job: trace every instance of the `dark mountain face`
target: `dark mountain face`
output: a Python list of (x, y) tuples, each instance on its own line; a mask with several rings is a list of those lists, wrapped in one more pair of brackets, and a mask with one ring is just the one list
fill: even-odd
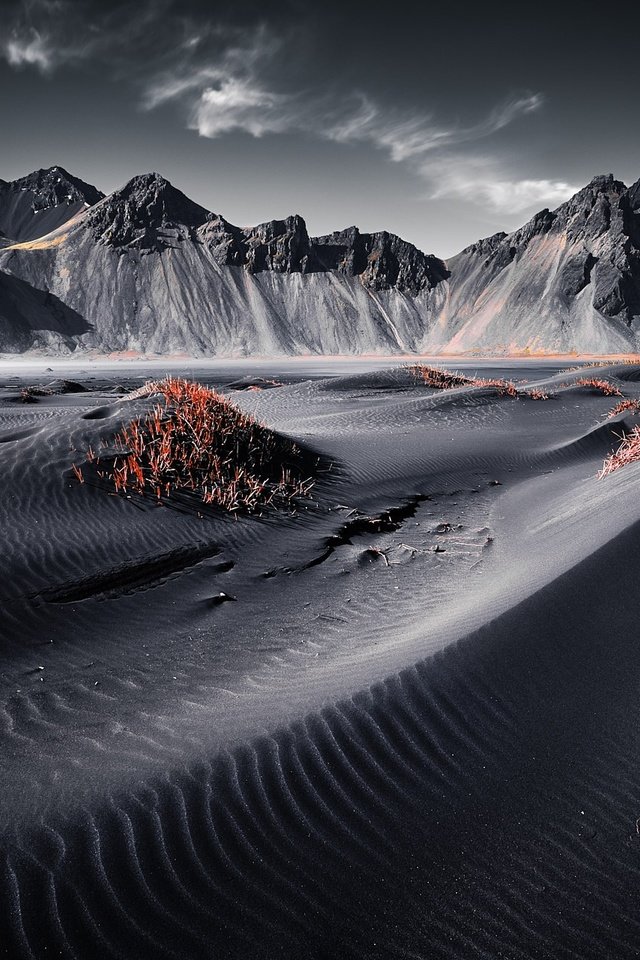
[(373, 290), (397, 289), (414, 295), (425, 289), (431, 289), (448, 275), (445, 265), (435, 257), (426, 255), (412, 245), (389, 233), (362, 234), (355, 227), (321, 238), (310, 238), (303, 218), (298, 215), (267, 222), (251, 228), (240, 228), (194, 203), (157, 173), (137, 177), (96, 205), (87, 215), (86, 224), (97, 242), (118, 250), (136, 249), (143, 253), (158, 253), (186, 240), (205, 245), (220, 266), (242, 266), (250, 275), (264, 272), (309, 274), (335, 271), (350, 277), (358, 277), (364, 286)]
[(114, 192), (99, 203), (88, 214), (86, 222), (97, 242), (114, 248), (137, 247), (142, 250), (159, 252), (176, 241), (195, 238), (195, 230), (210, 218), (211, 214), (174, 187), (166, 179), (155, 173), (135, 177), (121, 189)]
[(71, 175), (61, 167), (56, 166), (36, 171), (12, 182), (0, 181), (0, 234), (9, 241), (20, 242), (32, 241), (62, 226), (79, 212), (101, 200), (104, 195), (94, 187)]
[(513, 234), (499, 234), (471, 246), (448, 262), (450, 270), (449, 327), (455, 349), (495, 348), (598, 352), (622, 352), (640, 345), (640, 192), (637, 184), (630, 188), (610, 175), (598, 176), (555, 211), (543, 210)]
[(316, 262), (324, 269), (337, 271), (348, 276), (358, 276), (366, 287), (376, 290), (396, 288), (402, 292), (415, 295), (426, 288), (433, 288), (450, 275), (444, 262), (433, 256), (424, 254), (413, 245), (392, 234), (385, 232), (363, 234), (355, 226), (313, 240)]
[(270, 221), (253, 228), (241, 230), (220, 217), (214, 218), (199, 231), (199, 237), (214, 251), (217, 262), (224, 265), (245, 266), (251, 274), (267, 270), (282, 273), (327, 273), (336, 272), (348, 277), (358, 277), (364, 287), (374, 290), (394, 289), (415, 295), (425, 289), (431, 289), (449, 275), (444, 262), (433, 256), (425, 255), (414, 246), (389, 233), (361, 234), (355, 226), (323, 237), (310, 238), (304, 221), (298, 214), (282, 220)]
[(37, 346), (54, 351), (86, 347), (108, 351), (190, 352), (195, 354), (413, 352), (515, 352), (523, 350), (617, 352), (640, 349), (640, 181), (629, 188), (609, 175), (597, 177), (556, 211), (543, 210), (513, 234), (498, 233), (470, 246), (446, 263), (388, 232), (362, 233), (355, 227), (313, 238), (299, 215), (242, 229), (195, 203), (158, 174), (140, 175), (107, 197), (56, 167), (0, 186), (0, 349), (17, 352)]
[(222, 217), (211, 215), (211, 219), (198, 232), (199, 240), (211, 250), (217, 263), (227, 266), (243, 266), (252, 274), (264, 271), (274, 271), (280, 273), (308, 273), (311, 244), (304, 220), (296, 214), (283, 220), (268, 221), (253, 228), (242, 229), (232, 225)]

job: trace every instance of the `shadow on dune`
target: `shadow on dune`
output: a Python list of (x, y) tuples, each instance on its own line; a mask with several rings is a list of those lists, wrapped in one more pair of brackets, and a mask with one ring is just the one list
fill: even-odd
[(66, 340), (69, 346), (74, 346), (72, 338), (81, 336), (92, 331), (93, 327), (76, 311), (67, 305), (58, 297), (46, 290), (41, 290), (8, 272), (0, 271), (0, 351), (21, 352), (34, 345), (42, 335), (56, 334)]
[(548, 586), (463, 641), (375, 686), (224, 756), (195, 763), (87, 810), (71, 812), (5, 845), (0, 863), (1, 923), (11, 957), (228, 958), (423, 958), (600, 959), (636, 957), (640, 936), (637, 900), (640, 854), (635, 822), (640, 813), (637, 744), (640, 710), (635, 612), (624, 603), (625, 586), (640, 577), (640, 531), (636, 525)]

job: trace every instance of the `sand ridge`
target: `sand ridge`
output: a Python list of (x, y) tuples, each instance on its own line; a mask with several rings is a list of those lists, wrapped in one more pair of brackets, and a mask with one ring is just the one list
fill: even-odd
[[(319, 452), (332, 469), (320, 476), (310, 509), (237, 518), (110, 496), (96, 486), (74, 484), (69, 467), (79, 452), (109, 436), (148, 401), (113, 396), (113, 377), (137, 387), (145, 372), (126, 380), (121, 369), (73, 375), (89, 390), (18, 403), (20, 380), (0, 379), (0, 459), (4, 484), (0, 513), (6, 545), (2, 558), (3, 652), (0, 719), (4, 787), (0, 807), (4, 840), (0, 879), (9, 956), (202, 957), (409, 957), (571, 957), (634, 956), (639, 936), (633, 897), (637, 770), (633, 749), (637, 719), (633, 610), (616, 600), (640, 568), (635, 465), (599, 482), (595, 475), (626, 419), (605, 420), (615, 400), (571, 386), (581, 373), (522, 362), (507, 375), (556, 393), (552, 400), (510, 399), (482, 387), (433, 392), (415, 383), (402, 367), (301, 379), (287, 368), (277, 389), (229, 392), (242, 409)], [(599, 371), (632, 398), (640, 393), (636, 367), (614, 365)], [(209, 380), (220, 388), (239, 378), (234, 364)], [(215, 604), (221, 590), (237, 602)]]

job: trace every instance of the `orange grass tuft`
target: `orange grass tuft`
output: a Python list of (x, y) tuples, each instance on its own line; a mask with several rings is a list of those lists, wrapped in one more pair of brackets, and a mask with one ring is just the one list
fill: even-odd
[(450, 389), (458, 387), (471, 385), (472, 381), (461, 373), (444, 370), (423, 364), (413, 364), (407, 368), (409, 372), (415, 379), (423, 381), (427, 386), (438, 389)]
[(612, 453), (604, 462), (602, 467), (597, 476), (601, 479), (622, 467), (629, 464), (640, 460), (640, 426), (635, 426), (622, 440), (617, 450)]
[(298, 498), (308, 496), (314, 482), (307, 475), (308, 459), (293, 441), (268, 429), (220, 394), (200, 384), (170, 377), (161, 381), (150, 382), (134, 394), (138, 397), (160, 394), (162, 399), (150, 412), (123, 427), (114, 439), (115, 455), (98, 457), (91, 449), (86, 457), (102, 479), (110, 480), (118, 493), (150, 493), (157, 498), (169, 497), (173, 491), (186, 491), (198, 494), (203, 502), (216, 505), (228, 511), (252, 511), (270, 504), (290, 504)]
[(576, 379), (574, 386), (579, 386), (590, 387), (600, 392), (606, 396), (617, 396), (622, 397), (623, 395), (621, 391), (607, 380), (596, 378), (585, 378)]
[(500, 396), (518, 397), (518, 392), (513, 382), (499, 379), (471, 378), (459, 373), (428, 366), (424, 364), (414, 364), (406, 368), (415, 378), (424, 382), (426, 386), (438, 389), (451, 389), (463, 386), (470, 386), (495, 388)]
[(626, 411), (631, 411), (635, 413), (640, 412), (640, 401), (635, 399), (623, 399), (616, 404), (608, 414), (609, 419), (614, 417)]
[(519, 395), (528, 397), (534, 400), (547, 400), (551, 398), (551, 394), (539, 388), (532, 388), (522, 391)]
[(471, 382), (472, 386), (493, 388), (497, 390), (499, 396), (508, 396), (514, 398), (518, 397), (518, 391), (514, 382), (496, 378), (492, 379), (482, 378), (474, 378)]

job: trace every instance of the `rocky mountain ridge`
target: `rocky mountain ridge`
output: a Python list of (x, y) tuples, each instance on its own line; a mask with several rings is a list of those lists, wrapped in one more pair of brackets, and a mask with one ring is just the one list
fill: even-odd
[(6, 234), (0, 252), (0, 350), (18, 352), (29, 349), (164, 352), (180, 351), (196, 354), (523, 351), (626, 352), (640, 345), (640, 181), (628, 188), (610, 175), (598, 176), (556, 211), (542, 210), (518, 230), (482, 239), (446, 262), (387, 232), (361, 233), (356, 226), (313, 238), (299, 214), (244, 229), (199, 206), (157, 173), (135, 177), (108, 197), (56, 166), (10, 183), (0, 180), (0, 229)]
[(0, 234), (5, 243), (30, 241), (44, 235), (62, 225), (82, 210), (99, 202), (105, 196), (99, 190), (70, 174), (59, 165), (50, 168), (38, 170), (14, 181), (0, 181)]
[(217, 263), (224, 266), (243, 266), (252, 274), (267, 270), (282, 273), (312, 273), (336, 271), (347, 276), (359, 276), (364, 284), (375, 290), (393, 287), (416, 294), (426, 287), (432, 287), (447, 275), (444, 263), (433, 256), (425, 255), (414, 246), (387, 232), (362, 235), (356, 226), (319, 238), (310, 238), (304, 219), (296, 214), (281, 220), (272, 220), (247, 229), (234, 226), (221, 215), (212, 213), (192, 201), (157, 173), (135, 177), (122, 188), (99, 202), (88, 214), (87, 221), (97, 242), (120, 250), (135, 248), (142, 252), (157, 253), (184, 240), (201, 243), (210, 249)]

